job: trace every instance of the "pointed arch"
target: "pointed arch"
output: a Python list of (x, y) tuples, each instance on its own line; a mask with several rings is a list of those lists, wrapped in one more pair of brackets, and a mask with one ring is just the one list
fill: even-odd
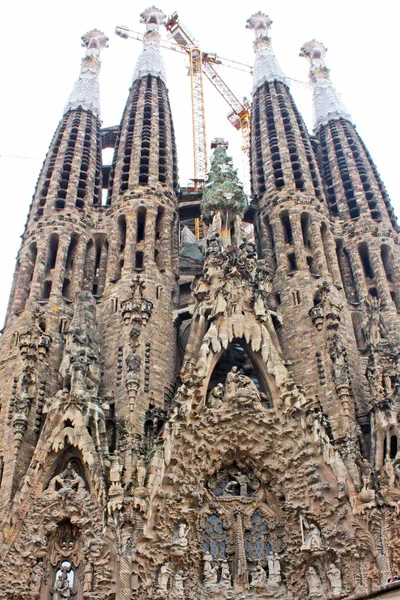
[(233, 340), (226, 349), (222, 348), (213, 358), (211, 362), (208, 375), (204, 384), (204, 389), (207, 393), (219, 383), (224, 383), (227, 375), (235, 365), (245, 373), (255, 384), (267, 409), (272, 408), (279, 395), (274, 376), (268, 373), (266, 364), (262, 357), (260, 352), (253, 351), (250, 345), (246, 342), (244, 338)]

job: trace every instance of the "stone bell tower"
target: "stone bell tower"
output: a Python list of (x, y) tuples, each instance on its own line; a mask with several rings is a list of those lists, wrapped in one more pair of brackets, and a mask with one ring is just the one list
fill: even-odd
[[(398, 598), (400, 566), (400, 343), (398, 334), (400, 279), (398, 230), (387, 194), (368, 152), (332, 84), (324, 60), (326, 48), (314, 40), (304, 45), (301, 52), (310, 62), (310, 78), (314, 88), (315, 136), (309, 135), (272, 48), (269, 17), (259, 11), (247, 20), (256, 37), (251, 137), (252, 202), (246, 197), (224, 140), (217, 138), (204, 191), (179, 189), (173, 125), (160, 46), (164, 12), (153, 6), (142, 12), (141, 21), (146, 30), (120, 126), (100, 129), (98, 80), (101, 52), (107, 45), (107, 36), (95, 29), (81, 37), (85, 51), (80, 72), (40, 172), (19, 254), (0, 352), (0, 600), (350, 600)], [(204, 220), (206, 235), (200, 241), (189, 231), (190, 217)], [(102, 165), (101, 150), (112, 145), (115, 149), (112, 165)], [(182, 226), (190, 242), (178, 244), (178, 227)], [(254, 214), (254, 238), (249, 224)]]

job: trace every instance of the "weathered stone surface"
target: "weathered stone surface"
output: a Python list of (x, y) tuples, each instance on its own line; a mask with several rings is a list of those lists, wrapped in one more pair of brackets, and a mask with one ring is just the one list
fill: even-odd
[[(382, 182), (347, 113), (326, 110), (312, 142), (272, 52), (268, 16), (257, 12), (248, 22), (256, 34), (257, 69), (252, 114), (251, 157), (255, 244), (246, 233), (242, 219), (247, 201), (220, 139), (201, 207), (209, 225), (205, 240), (196, 240), (198, 260), (178, 260), (178, 207), (176, 155), (172, 122), (159, 49), (159, 27), (164, 14), (153, 6), (141, 14), (148, 32), (120, 127), (100, 137), (98, 110), (78, 88), (55, 134), (41, 172), (23, 237), (0, 352), (0, 599), (178, 600), (396, 598), (400, 563), (400, 450), (399, 446), (400, 376), (398, 231)], [(107, 43), (104, 35), (96, 30), (84, 36), (86, 51), (83, 74), (97, 88), (100, 49)], [(323, 46), (314, 40), (302, 48), (310, 59), (319, 99), (331, 85), (321, 53)], [(108, 199), (101, 203), (101, 143), (114, 138), (114, 162), (108, 172)], [(181, 213), (200, 216), (200, 193), (181, 199)]]

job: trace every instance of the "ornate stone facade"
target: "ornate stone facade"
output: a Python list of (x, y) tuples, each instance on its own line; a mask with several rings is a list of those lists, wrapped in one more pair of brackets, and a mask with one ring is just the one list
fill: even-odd
[[(84, 35), (82, 68), (42, 168), (24, 234), (2, 340), (0, 367), (0, 599), (9, 600), (136, 600), (265, 599), (395, 598), (400, 567), (400, 418), (399, 260), (398, 229), (383, 185), (366, 149), (331, 82), (324, 61), (326, 48), (314, 40), (304, 45), (301, 53), (311, 61), (310, 78), (315, 88), (316, 137), (310, 138), (271, 47), (270, 19), (259, 11), (247, 21), (256, 34), (251, 146), (252, 202), (250, 208), (223, 140), (218, 139), (201, 202), (178, 188), (174, 134), (160, 49), (160, 28), (166, 15), (153, 6), (140, 15), (147, 30), (120, 127), (100, 131), (98, 78), (101, 52), (108, 39), (96, 29)], [(178, 247), (178, 224), (202, 213), (208, 229), (204, 239), (192, 241), (195, 259)], [(112, 166), (101, 166), (100, 149), (108, 144), (116, 147)], [(107, 200), (100, 202), (100, 188), (108, 188)], [(253, 220), (255, 237), (248, 235)]]

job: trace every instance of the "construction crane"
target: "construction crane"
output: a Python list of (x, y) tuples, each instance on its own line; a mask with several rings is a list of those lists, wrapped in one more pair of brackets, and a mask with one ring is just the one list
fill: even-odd
[[(214, 68), (212, 64), (221, 64), (250, 73), (252, 72), (251, 67), (237, 61), (218, 57), (215, 53), (202, 52), (189, 31), (178, 19), (176, 11), (166, 22), (166, 28), (175, 42), (174, 46), (161, 42), (162, 47), (185, 54), (189, 57), (189, 71), (191, 82), (192, 123), (193, 139), (193, 167), (194, 175), (192, 179), (195, 189), (201, 189), (203, 185), (207, 171), (207, 144), (204, 102), (203, 72), (228, 104), (231, 110), (228, 115), (228, 119), (237, 130), (241, 130), (243, 139), (242, 148), (247, 160), (249, 147), (250, 121), (250, 103), (245, 97), (242, 104)], [(131, 30), (124, 26), (117, 26), (115, 33), (125, 39), (130, 38), (143, 41), (143, 34)], [(247, 164), (244, 171), (248, 171)]]
[(207, 173), (207, 143), (204, 104), (203, 73), (218, 91), (228, 104), (231, 110), (227, 118), (237, 130), (241, 130), (243, 139), (242, 149), (247, 158), (249, 147), (250, 117), (250, 102), (245, 98), (242, 104), (214, 68), (213, 64), (224, 64), (225, 61), (231, 63), (229, 66), (243, 70), (251, 69), (246, 65), (218, 57), (216, 53), (209, 53), (201, 51), (192, 34), (179, 20), (178, 15), (175, 11), (167, 20), (165, 27), (175, 42), (189, 57), (191, 85), (193, 144), (194, 170), (194, 176), (193, 180), (195, 187), (201, 187)]
[[(221, 57), (214, 53), (203, 52), (186, 26), (180, 22), (178, 14), (174, 12), (167, 20), (165, 27), (174, 41), (174, 45), (162, 42), (162, 47), (185, 54), (189, 57), (191, 85), (194, 175), (192, 179), (195, 189), (202, 189), (207, 171), (207, 145), (203, 80), (203, 73), (218, 91), (230, 107), (230, 111), (227, 117), (231, 124), (242, 133), (242, 151), (244, 155), (245, 163), (244, 167), (245, 187), (249, 188), (249, 169), (248, 160), (250, 132), (250, 114), (251, 106), (248, 99), (244, 98), (242, 102), (238, 99), (216, 70), (213, 65), (223, 65), (252, 74), (252, 67), (240, 62)], [(114, 32), (121, 37), (143, 40), (143, 34), (131, 30), (124, 26), (118, 26)], [(311, 85), (289, 78), (290, 82), (299, 87), (311, 89)]]

